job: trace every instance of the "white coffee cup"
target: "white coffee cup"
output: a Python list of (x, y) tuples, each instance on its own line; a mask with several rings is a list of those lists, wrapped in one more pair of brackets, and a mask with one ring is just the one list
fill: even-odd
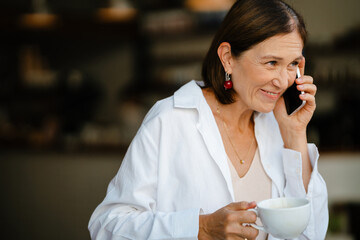
[(310, 203), (308, 199), (302, 198), (276, 198), (272, 199), (269, 199), (259, 202), (256, 209), (249, 209), (249, 211), (255, 212), (262, 222), (263, 226), (259, 226), (255, 224), (251, 224), (251, 226), (259, 230), (261, 230), (271, 234), (274, 237), (284, 239), (289, 239), (298, 237), (306, 228), (308, 224), (310, 217)]

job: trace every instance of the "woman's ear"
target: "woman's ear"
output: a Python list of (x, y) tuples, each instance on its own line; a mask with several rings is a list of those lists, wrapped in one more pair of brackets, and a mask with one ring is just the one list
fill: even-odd
[(222, 42), (218, 48), (217, 52), (220, 60), (224, 68), (225, 72), (232, 74), (232, 67), (231, 61), (232, 63), (231, 45), (227, 42)]

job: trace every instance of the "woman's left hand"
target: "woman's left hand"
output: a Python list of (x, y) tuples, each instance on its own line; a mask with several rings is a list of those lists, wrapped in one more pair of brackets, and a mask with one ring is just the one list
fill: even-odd
[(291, 145), (290, 141), (294, 139), (295, 136), (306, 135), (306, 128), (312, 117), (316, 107), (315, 96), (317, 89), (313, 82), (313, 77), (304, 75), (305, 62), (305, 58), (303, 58), (299, 65), (301, 76), (300, 78), (296, 79), (297, 87), (298, 91), (304, 91), (304, 94), (300, 94), (300, 99), (306, 101), (306, 103), (299, 111), (294, 114), (290, 116), (287, 114), (283, 97), (280, 98), (277, 103), (274, 110), (274, 114), (279, 124), (280, 129), (284, 140), (285, 145)]

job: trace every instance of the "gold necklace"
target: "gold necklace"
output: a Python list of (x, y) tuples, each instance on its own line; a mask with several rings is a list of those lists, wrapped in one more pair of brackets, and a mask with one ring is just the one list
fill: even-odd
[(247, 153), (243, 159), (240, 159), (240, 158), (237, 151), (232, 142), (230, 136), (229, 138), (228, 130), (227, 126), (221, 115), (219, 103), (216, 99), (217, 105), (216, 111), (222, 122), (225, 130), (225, 132), (233, 149), (240, 163), (240, 164), (244, 164), (247, 157), (254, 142), (254, 139), (252, 139), (252, 141)]

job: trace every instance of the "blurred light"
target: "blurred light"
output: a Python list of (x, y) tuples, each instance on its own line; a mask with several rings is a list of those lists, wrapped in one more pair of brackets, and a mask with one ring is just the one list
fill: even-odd
[(107, 8), (101, 8), (98, 10), (97, 15), (100, 21), (107, 22), (118, 22), (129, 21), (135, 18), (135, 17), (137, 13), (136, 9), (132, 8), (114, 7), (111, 7)]
[(25, 14), (21, 16), (19, 22), (22, 27), (29, 28), (46, 29), (54, 27), (56, 25), (58, 18), (56, 15), (47, 13), (32, 13), (28, 14)]
[(185, 6), (189, 9), (194, 11), (205, 12), (224, 11), (226, 11), (230, 9), (233, 4), (234, 4), (235, 0), (186, 0), (185, 2)]
[(103, 22), (119, 22), (130, 21), (134, 19), (136, 17), (137, 11), (128, 0), (109, 0), (109, 7), (105, 8), (100, 8), (97, 13), (99, 20)]

